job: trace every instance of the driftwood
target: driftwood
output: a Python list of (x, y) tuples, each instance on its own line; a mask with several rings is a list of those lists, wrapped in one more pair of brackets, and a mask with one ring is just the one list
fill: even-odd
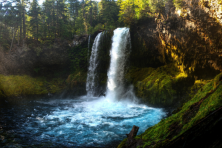
[(134, 125), (130, 133), (128, 134), (126, 134), (128, 139), (126, 145), (128, 147), (132, 146), (136, 141), (135, 139), (134, 139), (137, 134), (137, 133), (139, 129), (140, 128)]

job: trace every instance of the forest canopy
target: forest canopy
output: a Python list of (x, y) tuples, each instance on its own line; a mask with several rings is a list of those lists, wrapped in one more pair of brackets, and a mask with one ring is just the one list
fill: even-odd
[[(89, 0), (44, 0), (40, 6), (38, 0), (6, 0), (0, 3), (0, 43), (5, 49), (9, 49), (12, 43), (22, 46), (29, 41), (35, 42), (37, 44), (46, 44), (58, 38), (67, 40), (71, 40), (76, 35), (88, 35), (101, 30), (111, 30), (118, 27), (127, 26), (137, 22), (137, 20), (162, 13), (165, 6), (166, 0), (101, 0), (100, 2)], [(175, 6), (181, 7), (181, 0), (174, 0)]]

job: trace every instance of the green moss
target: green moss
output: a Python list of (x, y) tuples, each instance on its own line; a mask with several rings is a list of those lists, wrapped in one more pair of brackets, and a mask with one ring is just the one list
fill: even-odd
[(75, 86), (80, 83), (85, 83), (86, 81), (87, 73), (85, 72), (79, 71), (75, 71), (74, 73), (69, 75), (66, 81), (67, 83), (71, 88)]
[[(194, 103), (198, 102), (201, 98), (205, 97), (207, 94), (212, 93), (209, 97), (202, 102), (198, 111), (195, 117), (190, 120), (190, 122), (183, 127), (183, 132), (190, 128), (198, 121), (203, 118), (208, 114), (213, 111), (222, 106), (222, 85), (221, 87), (222, 82), (218, 80), (222, 75), (222, 74), (220, 74), (216, 77), (210, 82), (205, 85), (202, 89), (203, 90), (199, 90), (197, 94), (195, 95), (193, 99), (186, 104), (185, 104), (183, 108), (184, 112), (185, 112), (188, 107), (189, 106), (193, 103)], [(216, 92), (215, 90), (216, 88)]]
[(126, 77), (127, 80), (134, 83), (135, 84), (139, 81), (141, 81), (147, 77), (147, 76), (151, 74), (152, 70), (153, 70), (155, 69), (150, 67), (148, 68), (141, 68), (133, 67), (130, 69), (129, 70), (125, 77)]
[[(211, 112), (222, 106), (222, 82), (218, 80), (220, 80), (222, 76), (222, 72), (221, 74), (217, 75), (213, 80), (209, 82), (200, 89), (199, 89), (197, 93), (193, 98), (183, 105), (182, 109), (177, 113), (165, 119), (163, 119), (157, 124), (152, 127), (148, 128), (143, 134), (137, 136), (136, 139), (140, 139), (142, 137), (143, 142), (145, 143), (141, 146), (144, 147), (148, 146), (150, 147), (154, 147), (157, 142), (159, 144), (156, 144), (162, 146), (169, 141), (171, 141), (179, 136), (185, 132), (193, 126), (199, 121)], [(196, 103), (200, 105), (197, 109), (197, 113), (188, 120), (188, 122), (183, 122), (184, 115), (188, 113), (192, 113), (191, 105), (192, 107)], [(118, 148), (120, 148), (124, 146), (124, 142), (122, 142), (119, 146)]]
[(127, 138), (125, 138), (118, 146), (117, 148), (121, 148), (126, 144)]
[(134, 67), (130, 69), (126, 75), (126, 79), (132, 83), (133, 83), (136, 88), (136, 94), (146, 102), (150, 103), (151, 104), (164, 104), (168, 105), (172, 103), (177, 96), (177, 89), (181, 89), (178, 91), (183, 91), (184, 87), (183, 82), (187, 81), (187, 75), (182, 71), (180, 71), (178, 67), (173, 64), (169, 64), (169, 65), (162, 66), (158, 68), (154, 69), (155, 68), (136, 68)]
[(42, 94), (47, 94), (48, 92), (53, 93), (55, 93), (61, 91), (63, 88), (64, 90), (64, 85), (63, 81), (59, 79), (55, 79), (49, 82), (44, 79), (46, 78), (33, 78), (29, 76), (25, 75), (21, 76), (17, 75), (12, 75), (8, 76), (0, 75), (0, 97), (5, 97), (23, 95)]

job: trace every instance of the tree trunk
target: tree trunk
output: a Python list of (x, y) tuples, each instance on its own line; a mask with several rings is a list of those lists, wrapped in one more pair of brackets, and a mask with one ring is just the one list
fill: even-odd
[(78, 16), (78, 6), (79, 5), (75, 4), (75, 11), (74, 24), (74, 28), (75, 26), (76, 21), (75, 20)]
[[(56, 30), (58, 33), (59, 35), (58, 24), (58, 0), (57, 2), (57, 9), (56, 22)], [(55, 33), (55, 39), (56, 37), (56, 31)]]
[[(70, 20), (71, 23), (73, 28), (75, 28), (75, 9), (73, 5), (73, 19), (74, 17), (73, 25), (71, 21)], [(72, 37), (74, 37), (74, 32), (72, 28)]]
[[(37, 43), (38, 41), (38, 19), (37, 21)], [(36, 19), (37, 19), (37, 18), (36, 17)]]
[(92, 1), (90, 0), (90, 6), (91, 4), (90, 11), (90, 24), (92, 28)]
[(17, 36), (18, 40), (18, 44), (16, 45), (19, 45), (20, 41), (20, 35), (18, 30), (18, 35)]
[[(22, 19), (20, 17), (20, 31), (19, 40), (21, 43), (22, 39)], [(20, 16), (22, 16), (21, 13), (20, 11)], [(19, 43), (18, 44), (19, 46)]]
[(54, 28), (53, 32), (54, 30), (54, 36), (56, 39), (56, 34), (55, 23), (55, 19), (54, 21), (55, 17), (55, 13), (54, 6), (53, 7), (53, 16), (52, 23)]
[(85, 18), (85, 9), (84, 11), (85, 4), (84, 0), (81, 2), (83, 2), (82, 6), (83, 12), (83, 18)]
[(14, 39), (15, 31), (13, 26), (13, 36), (11, 44), (10, 51), (11, 51)]
[(26, 13), (25, 10), (25, 4), (24, 0), (22, 0), (23, 10), (23, 47), (24, 45), (24, 44), (26, 36), (26, 27), (25, 22), (26, 24), (25, 13)]
[(78, 5), (76, 3), (76, 11), (75, 9), (76, 13), (76, 17), (78, 17)]
[[(50, 21), (47, 22), (48, 34), (50, 34), (49, 25), (50, 27), (49, 22)], [(51, 37), (51, 36), (50, 35), (50, 37)]]
[(0, 26), (0, 40), (2, 37), (2, 28), (3, 28), (1, 24)]
[[(44, 20), (43, 26), (44, 25), (43, 29), (44, 31), (44, 38), (46, 38), (46, 29), (45, 28), (46, 24)], [(43, 19), (45, 20), (45, 18)]]

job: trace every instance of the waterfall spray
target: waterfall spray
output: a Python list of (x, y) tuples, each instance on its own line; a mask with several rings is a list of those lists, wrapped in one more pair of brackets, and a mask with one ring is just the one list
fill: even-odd
[(96, 37), (94, 41), (92, 49), (90, 58), (89, 63), (90, 64), (88, 69), (87, 78), (86, 86), (87, 96), (92, 97), (94, 96), (96, 92), (95, 93), (96, 89), (96, 83), (95, 79), (96, 75), (96, 70), (98, 63), (98, 50), (99, 46), (102, 33), (99, 33)]

